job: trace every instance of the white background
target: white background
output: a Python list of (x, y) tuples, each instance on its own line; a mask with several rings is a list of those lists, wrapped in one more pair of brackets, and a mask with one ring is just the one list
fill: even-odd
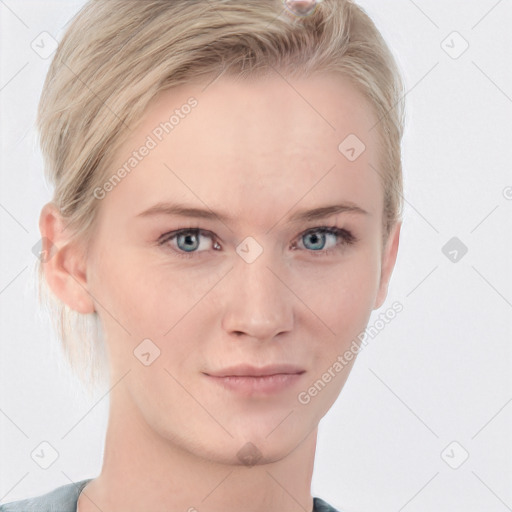
[[(373, 18), (398, 59), (406, 80), (408, 116), (404, 145), (404, 162), (406, 207), (399, 254), (386, 303), (372, 315), (369, 326), (397, 300), (405, 307), (362, 351), (336, 404), (321, 422), (312, 492), (345, 512), (393, 511), (438, 512), (502, 512), (512, 509), (512, 278), (511, 274), (512, 192), (512, 6), (509, 0), (366, 0), (358, 2)], [(44, 30), (60, 40), (63, 28), (82, 5), (82, 1), (30, 1), (0, 0), (1, 65), (0, 69), (1, 135), (0, 237), (1, 378), (0, 401), (0, 503), (37, 495), (68, 483), (99, 475), (108, 410), (108, 396), (87, 397), (64, 368), (54, 333), (39, 312), (35, 291), (35, 258), (31, 250), (40, 238), (37, 224), (40, 208), (52, 197), (44, 181), (34, 130), (36, 107), (50, 59), (44, 60), (31, 49), (31, 42)], [(29, 453), (44, 440), (49, 442), (60, 452), (57, 461), (45, 471), (35, 464)], [(452, 237), (457, 237), (469, 250), (457, 263), (449, 260), (441, 249)], [(461, 47), (461, 40), (451, 32), (456, 31), (470, 44), (466, 52), (454, 60), (442, 47), (455, 54)], [(455, 464), (465, 449), (470, 457), (456, 470), (444, 461)], [(443, 457), (442, 452), (453, 440), (459, 443)]]

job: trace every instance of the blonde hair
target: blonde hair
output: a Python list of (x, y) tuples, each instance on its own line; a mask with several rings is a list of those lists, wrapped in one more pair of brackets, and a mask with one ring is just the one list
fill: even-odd
[[(404, 122), (403, 85), (398, 66), (380, 33), (365, 11), (350, 0), (323, 0), (306, 16), (294, 15), (284, 0), (90, 0), (77, 15), (62, 39), (51, 63), (44, 85), (39, 106), (37, 123), (47, 179), (54, 187), (53, 201), (60, 211), (73, 235), (86, 243), (93, 232), (95, 216), (99, 202), (92, 191), (104, 183), (115, 152), (128, 131), (135, 128), (150, 101), (161, 91), (182, 84), (211, 80), (224, 72), (244, 79), (262, 74), (274, 68), (291, 77), (306, 77), (316, 72), (338, 73), (349, 79), (368, 100), (377, 116), (382, 158), (379, 172), (384, 190), (383, 241), (402, 216), (402, 189), (401, 143)], [(68, 362), (89, 388), (101, 381), (106, 368), (103, 342), (96, 313), (86, 316), (73, 311), (50, 294), (45, 294)], [(45, 287), (43, 267), (39, 264), (39, 288)]]

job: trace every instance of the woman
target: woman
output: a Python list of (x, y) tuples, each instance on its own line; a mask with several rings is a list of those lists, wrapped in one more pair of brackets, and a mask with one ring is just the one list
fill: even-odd
[(318, 2), (269, 0), (91, 0), (75, 18), (59, 46), (46, 79), (40, 103), (38, 125), (47, 174), (55, 188), (53, 201), (43, 207), (39, 221), (43, 242), (40, 271), (56, 308), (54, 314), (69, 361), (87, 383), (110, 382), (110, 410), (102, 471), (96, 478), (72, 483), (41, 496), (0, 506), (2, 512), (27, 510), (92, 511), (336, 511), (310, 491), (319, 421), (334, 403), (348, 377), (360, 346), (353, 344), (367, 324), (372, 310), (383, 304), (397, 255), (402, 211), (401, 139), (403, 128), (402, 83), (393, 57), (371, 20), (354, 2), (335, 0)]

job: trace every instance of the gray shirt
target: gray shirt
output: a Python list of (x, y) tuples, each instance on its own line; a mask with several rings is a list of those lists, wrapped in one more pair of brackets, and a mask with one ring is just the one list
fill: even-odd
[[(76, 512), (78, 498), (81, 491), (91, 479), (86, 479), (81, 481), (64, 485), (57, 488), (45, 494), (35, 497), (7, 503), (0, 506), (0, 512)], [(318, 497), (313, 497), (313, 501), (314, 505), (313, 512), (340, 512)], [(151, 512), (146, 510), (143, 512)]]

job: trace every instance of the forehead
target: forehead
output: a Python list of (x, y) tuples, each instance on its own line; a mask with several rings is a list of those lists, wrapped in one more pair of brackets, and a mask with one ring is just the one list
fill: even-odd
[(140, 123), (117, 152), (114, 170), (126, 163), (133, 152), (145, 145), (151, 148), (112, 194), (112, 200), (121, 201), (123, 194), (131, 196), (130, 203), (123, 206), (141, 211), (160, 201), (173, 199), (228, 212), (235, 218), (243, 214), (255, 222), (268, 222), (297, 205), (298, 210), (310, 205), (340, 202), (344, 200), (355, 202), (368, 211), (377, 213), (382, 207), (380, 178), (375, 169), (379, 168), (377, 130), (371, 130), (377, 120), (369, 104), (361, 93), (341, 76), (324, 75), (292, 80), (276, 74), (265, 77), (239, 80), (226, 76), (208, 84), (184, 85), (162, 92), (151, 102)]

